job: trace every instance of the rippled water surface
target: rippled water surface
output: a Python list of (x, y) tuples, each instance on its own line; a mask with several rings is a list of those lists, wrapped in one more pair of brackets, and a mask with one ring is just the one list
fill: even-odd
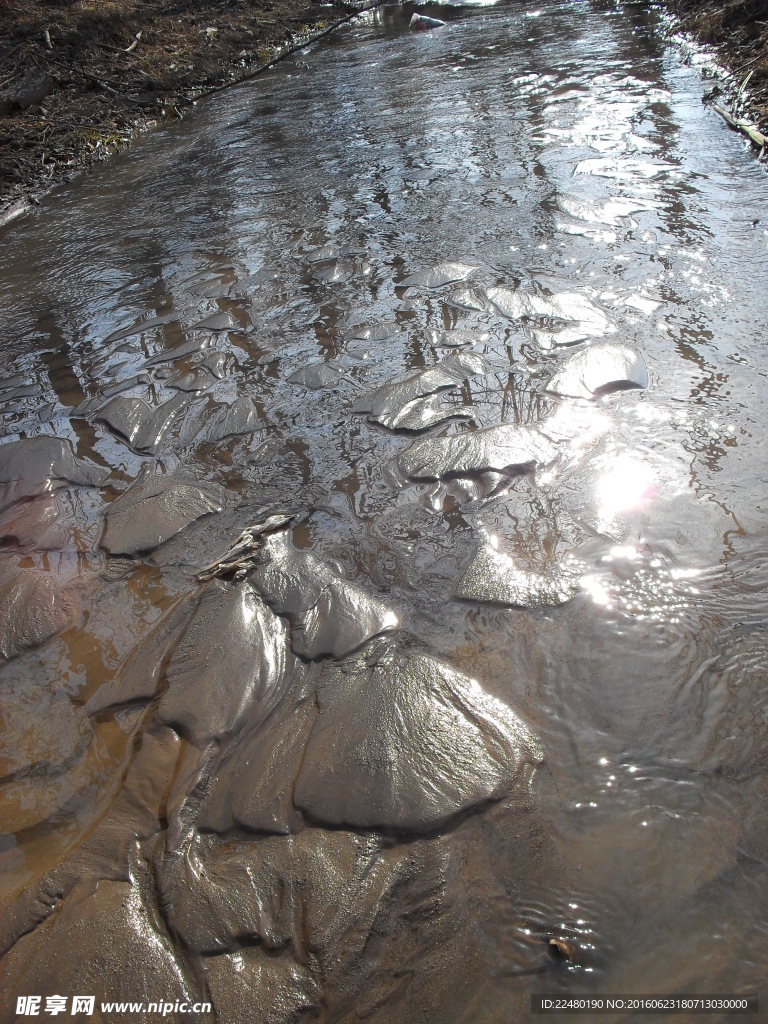
[(13, 1019), (16, 995), (93, 994), (99, 999), (210, 1000), (219, 1021), (505, 1022), (528, 1019), (531, 993), (754, 993), (768, 977), (768, 817), (766, 487), (768, 178), (703, 104), (704, 79), (663, 42), (652, 17), (628, 6), (544, 2), (420, 8), (447, 23), (436, 32), (408, 32), (413, 7), (386, 7), (244, 86), (220, 94), (1, 232), (0, 317), (3, 345), (0, 550), (3, 1019)]

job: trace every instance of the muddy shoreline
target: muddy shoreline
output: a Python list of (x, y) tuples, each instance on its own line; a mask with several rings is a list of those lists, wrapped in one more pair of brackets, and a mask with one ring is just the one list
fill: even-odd
[[(16, 0), (0, 10), (0, 133), (0, 222), (35, 202), (52, 187), (127, 147), (138, 134), (164, 120), (182, 117), (191, 104), (211, 90), (245, 79), (374, 3), (339, 0), (321, 4), (308, 0), (225, 0), (184, 0), (146, 4), (135, 0), (95, 5), (88, 0), (56, 4), (35, 0)], [(741, 0), (728, 4), (697, 0), (671, 0), (666, 5), (682, 31), (711, 46), (738, 86), (750, 75), (742, 93), (718, 83), (712, 91), (711, 99), (768, 131), (768, 21), (761, 21), (759, 0)]]
[(370, 0), (318, 3), (313, 0), (206, 0), (144, 3), (137, 0), (95, 4), (87, 0), (55, 4), (32, 0), (16, 0), (0, 9), (0, 177), (0, 222), (9, 219), (56, 185), (128, 146), (137, 135), (163, 121), (181, 118), (197, 99), (219, 88), (242, 81), (377, 3)]
[(0, 386), (0, 678), (4, 737), (0, 773), (0, 1021), (61, 1013), (115, 1024), (131, 1020), (189, 1021), (249, 1024), (487, 1024), (529, 1020), (532, 995), (593, 999), (610, 992), (755, 994), (767, 979), (768, 693), (768, 570), (764, 493), (767, 319), (739, 294), (768, 292), (768, 176), (701, 99), (722, 78), (694, 46), (667, 44), (676, 29), (640, 3), (551, 1), (425, 8), (446, 20), (437, 32), (410, 31), (414, 1), (384, 6), (237, 88), (226, 87), (94, 172), (58, 189), (0, 233), (0, 311), (6, 368)]
[[(768, 134), (768, 7), (763, 0), (665, 0), (661, 5), (673, 15), (675, 30), (711, 49), (721, 67), (732, 75), (732, 81), (717, 81), (706, 96), (706, 100), (733, 117), (758, 130), (758, 136)], [(761, 147), (757, 145), (756, 152), (760, 153)]]
[[(321, 4), (308, 0), (225, 0), (184, 0), (146, 4), (135, 0), (95, 5), (89, 0), (55, 4), (39, 0), (18, 0), (0, 9), (0, 187), (0, 221), (8, 219), (61, 182), (130, 145), (132, 138), (161, 121), (182, 117), (192, 103), (211, 90), (243, 80), (374, 3), (339, 0)], [(700, 0), (671, 0), (666, 5), (681, 31), (712, 47), (737, 84), (730, 92), (721, 82), (712, 89), (711, 100), (768, 131), (768, 21), (760, 19), (764, 4), (751, 0), (726, 4)], [(745, 89), (736, 91), (749, 75)]]

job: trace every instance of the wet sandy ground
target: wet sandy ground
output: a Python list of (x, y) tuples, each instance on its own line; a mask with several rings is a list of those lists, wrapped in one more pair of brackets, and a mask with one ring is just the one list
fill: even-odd
[(757, 301), (768, 282), (765, 176), (700, 101), (705, 84), (639, 12), (552, 3), (419, 8), (447, 23), (435, 32), (409, 33), (410, 7), (387, 7), (251, 84), (218, 96), (2, 233), (0, 312), (6, 359), (2, 387), (0, 614), (2, 748), (3, 1020), (13, 1020), (17, 995), (90, 994), (106, 1000), (210, 1000), (219, 1021), (497, 1022), (528, 1019), (531, 993), (756, 992), (766, 976), (765, 462), (765, 321)]

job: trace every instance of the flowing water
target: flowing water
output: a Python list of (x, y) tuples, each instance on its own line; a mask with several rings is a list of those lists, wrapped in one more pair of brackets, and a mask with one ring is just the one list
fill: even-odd
[[(505, 1022), (529, 1019), (531, 993), (755, 993), (768, 975), (768, 735), (765, 409), (768, 405), (768, 178), (701, 100), (707, 81), (663, 40), (653, 15), (629, 5), (542, 2), (419, 8), (447, 23), (434, 32), (409, 32), (412, 7), (386, 6), (243, 86), (221, 93), (1, 231), (0, 318), (3, 346), (0, 551), (3, 1020), (14, 1020), (17, 995), (95, 995), (95, 1019), (120, 1020), (100, 1000), (171, 1001), (170, 1019), (238, 1021)], [(212, 1013), (183, 1013), (185, 1001), (211, 1001)]]

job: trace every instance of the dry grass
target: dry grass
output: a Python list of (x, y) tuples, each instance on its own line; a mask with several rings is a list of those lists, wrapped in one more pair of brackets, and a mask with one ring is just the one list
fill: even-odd
[(749, 74), (748, 89), (743, 98), (743, 108), (735, 111), (738, 115), (747, 114), (755, 121), (764, 134), (768, 133), (768, 2), (764, 0), (731, 0), (727, 2), (715, 2), (711, 0), (667, 0), (669, 7), (678, 17), (684, 30), (716, 49), (721, 61), (734, 75), (737, 82), (742, 83)]
[[(125, 0), (0, 0), (0, 90), (16, 87), (33, 68), (50, 75), (55, 88), (41, 103), (0, 117), (0, 209), (19, 199), (34, 199), (47, 187), (129, 143), (135, 132), (152, 121), (181, 115), (192, 99), (206, 90), (237, 80), (273, 59), (277, 51), (296, 38), (315, 32), (347, 13), (351, 5), (339, 0), (336, 12), (311, 0)], [(127, 52), (140, 31), (139, 43)]]

